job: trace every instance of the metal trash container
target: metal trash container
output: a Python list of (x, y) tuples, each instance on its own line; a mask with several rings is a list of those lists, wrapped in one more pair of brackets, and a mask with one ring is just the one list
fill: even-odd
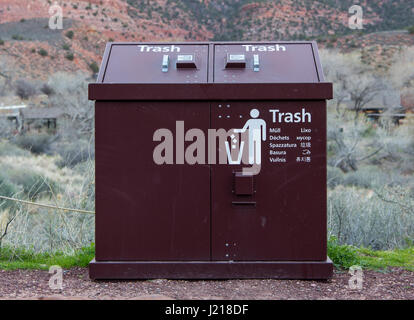
[(331, 277), (334, 266), (327, 256), (326, 185), (326, 99), (332, 99), (332, 84), (325, 82), (315, 42), (208, 42), (202, 43), (109, 43), (106, 48), (97, 82), (89, 85), (89, 99), (95, 100), (96, 170), (96, 257), (90, 264), (90, 278), (95, 279), (135, 279), (162, 278), (178, 279), (261, 278), (322, 279)]

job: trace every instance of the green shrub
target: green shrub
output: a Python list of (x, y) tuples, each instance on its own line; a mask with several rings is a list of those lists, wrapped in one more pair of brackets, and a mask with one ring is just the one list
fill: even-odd
[(75, 60), (74, 59), (74, 54), (73, 53), (69, 53), (65, 55), (65, 58), (71, 61)]
[(0, 45), (4, 45), (4, 40), (0, 39)]
[(4, 138), (8, 138), (12, 136), (14, 131), (16, 130), (16, 124), (4, 117), (0, 117), (0, 139)]
[(93, 73), (95, 74), (99, 72), (99, 67), (96, 62), (92, 62), (89, 66)]
[(360, 168), (359, 170), (346, 173), (344, 176), (343, 184), (349, 186), (353, 186), (365, 188), (371, 188), (376, 182), (376, 180), (380, 178), (379, 175), (378, 168), (372, 167), (373, 168), (369, 167), (370, 168)]
[(363, 188), (372, 189), (376, 189), (380, 188), (384, 186), (391, 186), (397, 184), (405, 184), (408, 179), (396, 171), (384, 170), (380, 166), (368, 165), (365, 166), (361, 166), (357, 171), (351, 171), (343, 175), (343, 179), (341, 183), (346, 186), (353, 186)]
[(45, 196), (50, 196), (59, 190), (57, 183), (48, 178), (44, 177), (36, 171), (28, 168), (8, 168), (7, 171), (6, 176), (11, 183), (20, 187), (27, 198), (31, 199), (35, 199), (42, 195)]
[(24, 40), (24, 38), (22, 36), (18, 35), (16, 35), (16, 34), (12, 36), (12, 39), (15, 40)]
[(65, 35), (67, 37), (70, 39), (73, 39), (74, 35), (74, 32), (71, 30), (70, 30), (66, 32)]
[(70, 49), (70, 45), (66, 43), (65, 42), (62, 46), (63, 49), (65, 50), (69, 50)]
[(52, 149), (53, 152), (58, 154), (62, 157), (57, 161), (56, 160), (56, 165), (61, 168), (66, 167), (70, 167), (72, 168), (78, 164), (85, 161), (89, 159), (94, 159), (94, 149), (90, 147), (88, 142), (83, 140), (78, 140), (74, 143), (61, 142), (54, 145)]
[(31, 134), (25, 133), (27, 134), (19, 135), (13, 138), (12, 142), (21, 148), (28, 150), (35, 154), (47, 153), (54, 138), (47, 134)]
[[(1, 171), (0, 174), (0, 195), (7, 197), (12, 197), (19, 192), (18, 187), (9, 180), (7, 176), (3, 175)], [(7, 200), (0, 199), (0, 210), (1, 210), (12, 207), (15, 203), (11, 201)]]
[(80, 203), (80, 207), (89, 210), (95, 210), (95, 161), (92, 159), (85, 161), (78, 164), (73, 168), (74, 171), (82, 175), (84, 179), (82, 186), (82, 196), (83, 194), (82, 200)]
[(344, 183), (344, 174), (340, 169), (336, 167), (328, 166), (327, 169), (327, 184), (329, 188), (333, 188)]
[(44, 83), (40, 89), (41, 92), (49, 96), (53, 95), (55, 92), (53, 88), (49, 84), (45, 83)]
[(20, 148), (16, 145), (4, 140), (5, 141), (0, 141), (0, 157), (3, 156), (30, 156), (30, 152), (26, 150)]
[(16, 81), (15, 86), (16, 93), (19, 97), (23, 99), (27, 99), (36, 94), (36, 90), (35, 86), (31, 83), (23, 79), (20, 79)]
[(357, 250), (353, 247), (348, 245), (339, 245), (337, 239), (334, 237), (330, 237), (328, 241), (327, 250), (328, 248), (328, 255), (334, 264), (336, 268), (341, 269), (348, 269), (354, 265), (361, 265), (362, 264), (358, 256)]
[(338, 244), (348, 244), (357, 247), (363, 247), (370, 248), (374, 250), (387, 250), (406, 247), (409, 239), (414, 240), (414, 198), (409, 187), (396, 185), (379, 188), (375, 190), (338, 186), (334, 189), (328, 191), (328, 225), (329, 235), (335, 236), (338, 240)]
[(43, 57), (48, 55), (48, 53), (45, 49), (41, 48), (41, 50), (40, 48), (38, 52), (39, 54), (39, 55), (43, 56)]

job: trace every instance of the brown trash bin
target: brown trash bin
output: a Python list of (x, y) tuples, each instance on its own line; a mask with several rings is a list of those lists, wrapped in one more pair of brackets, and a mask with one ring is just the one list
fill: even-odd
[(97, 82), (89, 85), (89, 99), (95, 100), (96, 170), (96, 257), (90, 264), (90, 278), (95, 279), (140, 279), (159, 278), (182, 279), (267, 278), (324, 279), (332, 277), (333, 265), (327, 256), (326, 117), (326, 100), (332, 98), (332, 84), (325, 82), (315, 42), (208, 42), (202, 43), (109, 43), (106, 48)]

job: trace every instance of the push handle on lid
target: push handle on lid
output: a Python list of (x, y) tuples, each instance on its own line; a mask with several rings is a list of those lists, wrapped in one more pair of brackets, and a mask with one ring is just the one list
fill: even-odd
[(167, 55), (163, 55), (162, 66), (162, 72), (168, 72), (169, 56)]
[(254, 54), (253, 57), (253, 69), (256, 73), (257, 72), (260, 70), (259, 58), (259, 55), (258, 54)]

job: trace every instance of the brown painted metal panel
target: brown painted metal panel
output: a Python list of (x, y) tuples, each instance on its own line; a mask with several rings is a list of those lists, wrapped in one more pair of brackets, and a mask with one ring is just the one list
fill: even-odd
[(106, 84), (98, 83), (89, 85), (89, 99), (94, 100), (197, 100), (290, 100), (294, 99), (297, 100), (332, 99), (332, 83), (284, 83), (276, 84), (268, 83), (256, 84), (242, 83), (238, 84), (234, 83), (218, 83), (214, 84), (210, 83), (198, 84)]
[[(96, 258), (90, 265), (90, 278), (149, 278), (153, 277), (184, 278), (329, 278), (332, 274), (332, 262), (326, 259), (326, 99), (332, 98), (332, 84), (325, 82), (315, 42), (234, 42), (228, 43), (213, 42), (209, 43), (111, 43), (107, 45), (97, 83), (89, 85), (89, 98), (96, 101)], [(247, 120), (255, 120), (249, 124), (266, 124), (266, 138), (260, 145), (261, 165), (259, 174), (247, 177), (239, 173), (250, 164), (177, 164), (177, 145), (185, 138), (177, 137), (176, 121), (184, 120), (185, 130), (199, 128), (207, 135), (208, 128), (242, 128)], [(167, 127), (174, 135), (174, 164), (156, 165), (153, 159), (153, 150), (160, 141), (153, 141), (154, 131)], [(185, 67), (194, 64), (198, 67), (177, 69), (178, 54), (194, 54), (195, 58), (181, 57)], [(257, 120), (251, 113), (254, 108), (260, 113)], [(301, 118), (313, 118), (310, 122), (299, 122)], [(168, 54), (168, 68), (162, 67)], [(183, 141), (184, 148), (193, 142)], [(219, 144), (218, 149), (224, 150), (225, 146)], [(253, 151), (253, 159), (259, 156)]]
[(198, 128), (206, 132), (209, 125), (209, 104), (192, 102), (169, 103), (161, 102), (125, 102), (113, 101), (109, 102), (97, 101), (96, 107), (96, 261), (113, 260), (210, 260), (210, 169), (208, 165), (157, 165), (153, 159), (153, 149), (161, 142), (153, 141), (153, 133), (160, 128), (165, 128), (175, 133), (177, 120), (185, 120), (185, 128)]
[(268, 279), (327, 279), (333, 276), (333, 266), (332, 262), (329, 258), (322, 261), (217, 261), (175, 261), (167, 262), (145, 261), (98, 261), (92, 260), (89, 266), (89, 272), (91, 279), (158, 279), (162, 278), (173, 279), (241, 279), (245, 278)]
[[(250, 110), (257, 109), (260, 113), (258, 119), (263, 119), (266, 126), (266, 140), (261, 142), (261, 170), (254, 178), (254, 194), (250, 196), (239, 195), (234, 191), (233, 174), (249, 167), (249, 163), (239, 165), (219, 164), (213, 165), (211, 179), (212, 189), (212, 260), (326, 260), (326, 101), (279, 101), (257, 102), (230, 101), (226, 103), (218, 102), (212, 104), (211, 121), (213, 128), (236, 129), (242, 127), (250, 117)], [(311, 114), (311, 122), (301, 123), (290, 122), (274, 123), (273, 113), (268, 110), (279, 110), (275, 118), (279, 122), (279, 113), (298, 113), (302, 116), (305, 109), (305, 120), (308, 120), (307, 113)], [(248, 153), (249, 146), (245, 146), (244, 151)], [(240, 144), (240, 136), (235, 138)], [(218, 143), (218, 148), (226, 148)]]
[[(112, 44), (104, 76), (102, 82), (105, 83), (206, 83), (207, 81), (208, 45), (167, 44), (159, 43), (157, 44)], [(189, 68), (181, 69), (176, 67), (177, 59), (179, 55), (187, 55), (189, 54), (195, 55), (194, 56), (197, 69)], [(162, 68), (164, 55), (169, 57), (168, 62), (167, 71), (163, 72)]]
[[(312, 43), (268, 43), (254, 44), (250, 43), (234, 44), (215, 44), (214, 49), (214, 82), (219, 83), (310, 83), (319, 82), (318, 73), (313, 54)], [(246, 61), (246, 68), (226, 68), (227, 57), (230, 55), (239, 56), (244, 56)], [(257, 55), (257, 71), (254, 71), (254, 56)]]

